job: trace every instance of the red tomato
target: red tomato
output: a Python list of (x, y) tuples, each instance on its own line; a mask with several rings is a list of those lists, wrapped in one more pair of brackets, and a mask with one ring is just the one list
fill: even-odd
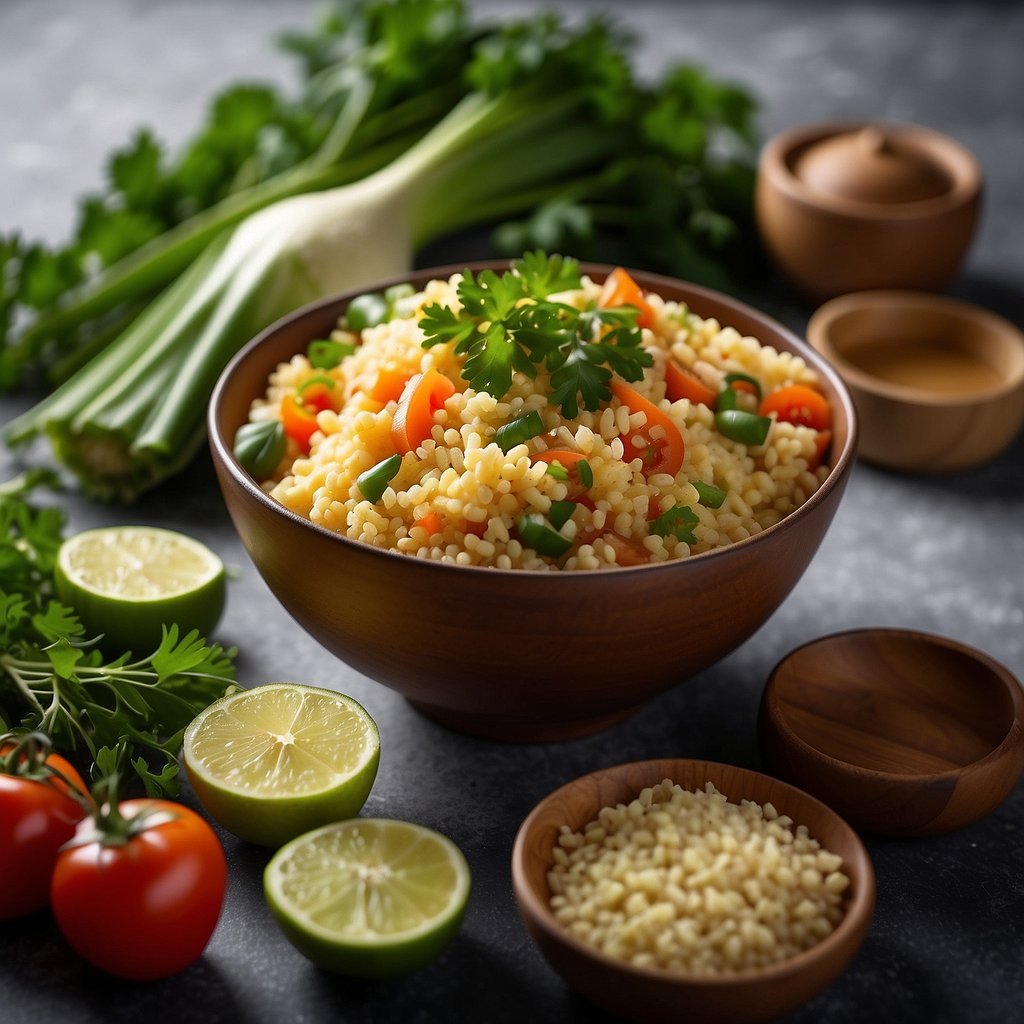
[(614, 378), (610, 385), (613, 395), (632, 412), (643, 412), (647, 415), (645, 424), (623, 436), (624, 458), (627, 462), (639, 456), (643, 465), (642, 471), (645, 477), (658, 473), (667, 473), (674, 476), (678, 473), (684, 460), (685, 446), (683, 437), (677, 426), (661, 409), (618, 378)]
[(188, 808), (170, 801), (139, 799), (121, 802), (120, 812), (127, 820), (145, 812), (137, 830), (123, 842), (88, 841), (94, 826), (91, 820), (81, 823), (78, 836), (84, 843), (65, 849), (58, 858), (52, 880), (51, 903), (59, 928), (71, 946), (90, 963), (112, 974), (130, 979), (159, 979), (178, 973), (200, 957), (214, 931), (222, 906), (226, 883), (226, 861), (220, 842), (204, 820)]
[[(49, 902), (51, 877), (61, 846), (74, 836), (77, 824), (86, 815), (83, 806), (70, 796), (64, 782), (57, 778), (39, 781), (12, 774), (0, 774), (0, 880), (0, 919), (13, 919), (44, 907)], [(74, 767), (60, 755), (50, 753), (44, 762), (58, 771), (84, 795), (88, 793), (86, 785)], [(5, 755), (12, 747), (6, 746), (0, 753)]]

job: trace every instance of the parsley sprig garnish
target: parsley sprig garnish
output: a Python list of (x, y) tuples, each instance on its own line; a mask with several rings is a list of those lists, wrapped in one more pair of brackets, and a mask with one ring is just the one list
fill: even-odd
[(614, 372), (630, 382), (641, 379), (644, 367), (652, 365), (652, 356), (641, 347), (642, 333), (636, 322), (638, 312), (631, 307), (599, 308), (593, 303), (583, 310), (550, 297), (581, 286), (578, 260), (533, 251), (514, 263), (512, 270), (499, 274), (487, 269), (475, 275), (466, 269), (457, 287), (460, 310), (434, 303), (424, 309), (420, 325), (425, 335), (424, 348), (444, 343), (454, 344), (455, 354), (467, 356), (461, 374), (472, 388), (502, 399), (511, 387), (514, 371), (535, 380), (542, 364), (549, 374), (552, 389), (548, 400), (570, 418), (577, 416), (581, 407), (593, 412), (612, 397), (609, 384)]

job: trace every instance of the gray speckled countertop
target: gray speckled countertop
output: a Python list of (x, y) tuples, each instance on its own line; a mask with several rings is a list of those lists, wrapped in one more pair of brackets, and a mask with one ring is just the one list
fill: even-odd
[[(380, 726), (383, 762), (365, 813), (411, 819), (447, 832), (465, 851), (474, 875), (474, 893), (460, 937), (440, 962), (399, 983), (365, 984), (327, 976), (309, 965), (279, 935), (261, 898), (260, 876), (267, 854), (222, 834), (232, 869), (224, 915), (202, 960), (176, 979), (145, 985), (106, 980), (68, 954), (46, 913), (0, 935), (0, 1018), (4, 1023), (133, 1021), (256, 1022), (601, 1021), (607, 1018), (571, 993), (534, 949), (515, 913), (507, 864), (515, 828), (537, 799), (561, 783), (602, 765), (650, 756), (694, 756), (760, 767), (754, 729), (760, 693), (769, 670), (786, 651), (823, 633), (863, 625), (901, 625), (944, 634), (978, 647), (1024, 678), (1024, 437), (996, 461), (976, 471), (945, 478), (909, 478), (858, 464), (838, 515), (811, 567), (786, 602), (759, 632), (725, 660), (657, 700), (632, 720), (594, 737), (557, 745), (496, 745), (447, 732), (416, 714), (399, 696), (359, 675), (318, 647), (281, 610), (251, 565), (228, 520), (205, 457), (184, 477), (126, 511), (68, 498), (69, 529), (133, 520), (182, 529), (202, 538), (238, 569), (218, 638), (239, 648), (239, 676), (247, 685), (286, 677), (347, 691), (363, 702)], [(968, 3), (634, 2), (623, 8), (651, 68), (678, 57), (692, 58), (753, 88), (761, 98), (764, 135), (801, 122), (839, 117), (916, 121), (953, 135), (977, 153), (987, 176), (985, 215), (968, 261), (950, 290), (1024, 324), (1024, 110), (1024, 4)], [(308, 24), (312, 3), (258, 0), (6, 0), (0, 7), (0, 226), (56, 240), (69, 228), (73, 197), (97, 184), (104, 156), (144, 122), (172, 144), (189, 133), (212, 90), (239, 77), (285, 79), (290, 67), (267, 43), (279, 27)], [(1024, 789), (1021, 785), (986, 821), (956, 834), (917, 842), (866, 838), (878, 876), (878, 905), (871, 933), (853, 965), (829, 990), (790, 1018), (797, 1023), (993, 1024), (1021, 1019), (1024, 989)], [(801, 332), (811, 311), (775, 282), (765, 282), (763, 305)], [(499, 5), (504, 12), (528, 12), (541, 5), (520, 0)], [(3, 421), (25, 405), (6, 398), (0, 404)], [(557, 5), (575, 12), (612, 6), (594, 2)], [(14, 472), (12, 457), (1, 452), (0, 479)], [(445, 252), (458, 261), (479, 253)]]

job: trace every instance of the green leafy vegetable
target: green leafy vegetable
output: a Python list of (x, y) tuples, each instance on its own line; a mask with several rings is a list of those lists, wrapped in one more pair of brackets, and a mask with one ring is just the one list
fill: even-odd
[(699, 523), (699, 517), (690, 507), (682, 505), (676, 505), (661, 514), (651, 523), (650, 530), (651, 534), (664, 537), (672, 536), (689, 545), (697, 544), (697, 539), (691, 529)]
[(95, 763), (101, 748), (120, 748), (151, 795), (176, 791), (177, 758), (183, 730), (199, 711), (234, 686), (233, 652), (205, 642), (194, 630), (182, 638), (175, 624), (165, 629), (160, 646), (147, 657), (130, 660), (129, 653), (107, 662), (87, 638), (75, 612), (53, 598), (53, 569), (65, 518), (58, 508), (34, 508), (19, 496), (0, 495), (0, 716), (6, 723), (46, 734), (57, 750)]
[(626, 308), (581, 310), (548, 297), (580, 285), (578, 261), (532, 252), (513, 264), (513, 269), (500, 275), (487, 269), (476, 275), (466, 269), (457, 287), (459, 311), (435, 303), (425, 308), (420, 323), (428, 348), (441, 343), (452, 343), (456, 354), (467, 356), (461, 375), (475, 389), (502, 398), (510, 388), (514, 371), (535, 379), (542, 363), (551, 377), (550, 403), (561, 406), (566, 417), (577, 416), (580, 404), (592, 411), (611, 398), (609, 383), (614, 371), (630, 382), (639, 379), (653, 358), (641, 347), (642, 333), (635, 323), (637, 312)]
[[(602, 18), (570, 26), (554, 13), (488, 27), (472, 24), (459, 0), (351, 0), (337, 5), (315, 34), (288, 40), (305, 65), (302, 95), (295, 100), (259, 84), (233, 88), (216, 100), (205, 128), (179, 156), (169, 156), (151, 131), (142, 133), (109, 163), (109, 189), (83, 203), (80, 227), (70, 245), (55, 251), (11, 237), (0, 240), (0, 387), (12, 387), (36, 371), (63, 383), (52, 395), (7, 426), (7, 443), (21, 444), (41, 435), (92, 496), (128, 501), (184, 467), (202, 443), (206, 401), (222, 368), (243, 343), (278, 317), (313, 299), (406, 272), (425, 243), (472, 225), (490, 225), (514, 216), (547, 217), (547, 242), (591, 238), (606, 249), (577, 253), (715, 283), (751, 247), (753, 165), (756, 155), (748, 97), (691, 69), (671, 69), (660, 83), (644, 85), (633, 76), (628, 35)], [(532, 372), (543, 360), (565, 411), (601, 401), (610, 373), (635, 373), (637, 355), (627, 314), (577, 316), (576, 330), (562, 315), (525, 312), (510, 353), (501, 329), (475, 340), (471, 372), (485, 390), (503, 391), (513, 371)], [(526, 269), (531, 289), (553, 294), (561, 285), (554, 263)]]

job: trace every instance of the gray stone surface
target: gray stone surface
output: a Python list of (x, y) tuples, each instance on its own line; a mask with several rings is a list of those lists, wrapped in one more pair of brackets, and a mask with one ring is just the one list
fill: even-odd
[[(986, 468), (946, 478), (910, 478), (858, 465), (838, 516), (816, 559), (789, 599), (755, 636), (722, 662), (659, 699), (632, 720), (595, 737), (558, 745), (498, 746), (450, 733), (418, 716), (399, 697), (327, 655), (283, 613), (249, 562), (229, 523), (205, 457), (186, 476), (126, 511), (67, 497), (71, 530), (130, 520), (184, 529), (207, 542), (238, 570), (219, 637), (239, 647), (239, 678), (248, 685), (283, 677), (344, 690), (363, 702), (381, 726), (382, 768), (365, 813), (411, 819), (445, 831), (463, 848), (474, 873), (474, 892), (462, 934), (441, 962), (401, 982), (366, 984), (329, 977), (309, 965), (280, 937), (264, 905), (259, 881), (266, 854), (222, 835), (232, 869), (224, 915), (202, 961), (174, 980), (145, 985), (106, 980), (68, 953), (46, 913), (0, 934), (0, 1019), (9, 1024), (43, 1021), (257, 1022), (600, 1021), (606, 1017), (570, 993), (533, 947), (515, 914), (507, 863), (516, 826), (538, 798), (564, 781), (602, 765), (649, 756), (695, 756), (760, 767), (754, 731), (759, 694), (769, 670), (787, 650), (822, 633), (863, 625), (899, 625), (941, 633), (977, 646), (1024, 678), (1024, 438)], [(1024, 159), (1024, 7), (1020, 4), (943, 3), (637, 2), (621, 7), (652, 70), (677, 57), (692, 58), (758, 91), (765, 134), (805, 121), (844, 116), (918, 121), (953, 135), (977, 152), (987, 175), (986, 214), (968, 262), (951, 288), (1024, 324), (1024, 193), (1019, 186)], [(69, 229), (72, 197), (97, 185), (104, 155), (138, 125), (149, 122), (171, 144), (188, 134), (212, 90), (239, 77), (287, 79), (290, 66), (267, 45), (274, 30), (306, 22), (311, 3), (263, 0), (3, 0), (0, 11), (0, 226), (57, 240)], [(915, 842), (867, 838), (878, 876), (878, 906), (871, 933), (852, 967), (831, 989), (792, 1017), (793, 1022), (934, 1022), (980, 1024), (1019, 1020), (1024, 1000), (1024, 788), (986, 820), (956, 835)], [(766, 282), (762, 303), (800, 330), (810, 311), (776, 282)], [(487, 11), (528, 12), (539, 4), (478, 4)], [(558, 5), (576, 13), (613, 7), (594, 2)], [(7, 398), (0, 405), (4, 421), (24, 404)], [(0, 479), (16, 468), (9, 454), (0, 452)]]

